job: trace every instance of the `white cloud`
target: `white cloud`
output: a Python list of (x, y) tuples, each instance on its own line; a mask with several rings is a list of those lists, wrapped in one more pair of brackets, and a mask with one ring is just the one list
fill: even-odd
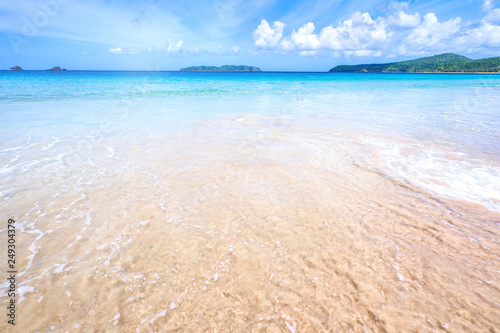
[(499, 23), (500, 25), (500, 8), (495, 8), (495, 3), (494, 5), (493, 0), (485, 0), (482, 7), (481, 7), (484, 13), (485, 11), (486, 15), (483, 19), (483, 23), (487, 26), (486, 23), (493, 23), (491, 24)]
[(498, 8), (494, 8), (494, 4), (492, 0), (486, 0), (483, 4), (482, 9), (486, 14), (486, 15), (483, 20), (483, 22), (492, 23), (500, 23), (500, 9)]
[(389, 9), (391, 10), (398, 11), (403, 11), (409, 8), (409, 1), (404, 2), (404, 1), (402, 2), (393, 2), (389, 5)]
[(441, 22), (434, 13), (428, 13), (422, 17), (418, 12), (409, 13), (409, 2), (399, 2), (391, 4), (389, 14), (375, 18), (368, 13), (355, 12), (348, 19), (338, 23), (337, 26), (330, 25), (323, 28), (319, 33), (315, 33), (316, 27), (313, 22), (308, 22), (287, 36), (283, 36), (284, 23), (276, 21), (272, 29), (265, 19), (254, 32), (254, 39), (257, 50), (280, 52), (296, 52), (300, 55), (309, 56), (323, 54), (329, 54), (336, 57), (341, 56), (348, 56), (375, 57), (384, 55), (388, 57), (400, 55), (429, 55), (441, 52), (462, 52), (466, 54), (478, 51), (485, 53), (499, 52), (500, 43), (500, 8), (494, 8), (493, 0), (485, 0), (482, 6), (484, 16), (480, 22), (471, 22), (463, 23), (461, 18), (457, 17)]
[(389, 40), (392, 34), (387, 32), (387, 26), (384, 19), (380, 18), (373, 20), (369, 13), (354, 12), (349, 19), (341, 23), (335, 29), (331, 26), (327, 27), (322, 30), (321, 37), (322, 41), (327, 45), (339, 45), (341, 48), (331, 47), (335, 50), (354, 50), (376, 48), (382, 47), (385, 42)]
[(494, 8), (485, 16), (484, 21), (491, 23), (500, 23), (500, 9), (498, 8)]
[(176, 42), (172, 42), (171, 39), (168, 39), (166, 47), (166, 52), (168, 55), (180, 53), (182, 49), (183, 40), (180, 40)]
[(481, 26), (470, 30), (463, 36), (458, 39), (458, 44), (465, 46), (468, 48), (500, 48), (500, 26), (484, 22)]
[(272, 48), (277, 46), (283, 34), (283, 29), (285, 26), (285, 24), (279, 21), (274, 21), (272, 29), (267, 21), (263, 19), (261, 23), (253, 33), (253, 38), (257, 47), (266, 48)]
[(314, 56), (318, 54), (318, 51), (300, 51), (299, 54), (301, 56)]
[(349, 19), (339, 23), (337, 27), (329, 26), (323, 28), (319, 34), (315, 34), (315, 25), (311, 22), (306, 23), (296, 31), (294, 30), (291, 35), (282, 39), (282, 34), (283, 22), (272, 30), (264, 19), (261, 24), (254, 33), (255, 46), (262, 48), (269, 48), (274, 47), (274, 51), (281, 51), (285, 52), (297, 50), (300, 55), (315, 55), (320, 53), (320, 51), (354, 51), (349, 54), (355, 54), (357, 50), (374, 49), (374, 53), (389, 40), (392, 34), (386, 31), (387, 25), (382, 18), (375, 20), (367, 13), (354, 12)]
[(119, 48), (111, 48), (107, 51), (109, 51), (109, 53), (116, 54), (120, 54), (122, 53), (122, 49), (118, 47)]
[(240, 47), (236, 45), (234, 45), (231, 49), (231, 50), (234, 54), (238, 54), (238, 53), (240, 49)]
[(461, 18), (459, 17), (440, 23), (434, 13), (429, 13), (425, 15), (422, 23), (413, 29), (411, 33), (407, 36), (403, 42), (405, 46), (417, 51), (427, 48), (432, 48), (440, 50), (449, 47), (449, 45), (453, 35), (460, 31)]
[(320, 42), (318, 36), (314, 34), (315, 27), (313, 23), (310, 22), (299, 28), (297, 32), (294, 30), (290, 37), (290, 41), (291, 45), (295, 45), (298, 49), (303, 50), (305, 49), (310, 50), (317, 50), (320, 46)]
[(173, 56), (183, 57), (187, 57), (203, 55), (224, 55), (233, 54), (231, 55), (239, 54), (240, 50), (240, 46), (234, 45), (230, 48), (227, 48), (221, 45), (217, 47), (208, 48), (204, 48), (195, 46), (191, 46), (187, 47), (186, 46), (183, 40), (174, 41), (169, 38), (163, 46), (159, 47), (150, 47), (143, 51), (151, 54)]
[(382, 56), (382, 51), (378, 50), (356, 50), (354, 51), (345, 51), (343, 52), (345, 56), (368, 57), (378, 57)]
[(494, 6), (493, 0), (485, 0), (482, 6), (482, 10), (486, 12), (488, 12), (492, 10)]
[(418, 13), (413, 14), (415, 15), (407, 14), (403, 11), (399, 11), (396, 15), (391, 15), (388, 20), (391, 25), (394, 26), (406, 28), (411, 28), (415, 27), (419, 25), (421, 21), (420, 14)]
[(115, 48), (112, 48), (108, 49), (108, 52), (112, 54), (139, 54), (140, 52), (139, 50), (133, 49), (123, 49), (119, 47)]

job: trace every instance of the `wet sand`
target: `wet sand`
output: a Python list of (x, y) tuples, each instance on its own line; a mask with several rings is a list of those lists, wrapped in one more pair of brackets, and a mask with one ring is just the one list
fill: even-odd
[[(3, 163), (18, 155), (18, 173), (1, 179), (3, 197), (0, 206), (4, 216), (15, 217), (18, 222), (18, 331), (127, 332), (161, 331), (376, 332), (496, 332), (500, 326), (500, 213), (473, 202), (442, 196), (417, 186), (386, 168), (384, 153), (366, 142), (381, 140), (377, 135), (308, 127), (278, 119), (253, 116), (223, 116), (211, 123), (199, 122), (174, 134), (152, 133), (74, 138), (51, 142), (30, 142), (23, 150), (2, 155)], [(5, 220), (1, 220), (0, 237), (6, 238)], [(4, 283), (0, 301), (6, 302)], [(6, 249), (0, 248), (0, 256), (6, 259)]]

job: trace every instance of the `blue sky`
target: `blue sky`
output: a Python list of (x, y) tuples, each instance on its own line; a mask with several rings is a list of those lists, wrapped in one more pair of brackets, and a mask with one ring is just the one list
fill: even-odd
[(500, 5), (493, 0), (421, 0), (409, 1), (347, 0), (312, 1), (226, 0), (205, 1), (199, 0), (24, 0), (20, 1), (0, 0), (0, 69), (19, 65), (26, 69), (47, 69), (57, 65), (68, 69), (157, 70), (174, 70), (193, 65), (208, 65), (241, 64), (257, 66), (263, 70), (325, 71), (339, 64), (375, 63), (402, 60), (448, 52), (458, 53), (473, 58), (500, 56)]

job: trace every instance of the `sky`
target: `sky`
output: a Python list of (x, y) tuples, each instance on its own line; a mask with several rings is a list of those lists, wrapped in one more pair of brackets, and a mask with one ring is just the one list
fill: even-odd
[(19, 64), (23, 69), (43, 70), (58, 66), (73, 70), (178, 70), (183, 67), (199, 65), (243, 65), (256, 66), (265, 71), (327, 71), (334, 66), (342, 64), (378, 63), (406, 60), (448, 52), (461, 54), (473, 59), (500, 56), (500, 0), (455, 0), (431, 0), (397, 1), (362, 0), (319, 0), (315, 1), (295, 0), (284, 1), (276, 0), (181, 0), (0, 0), (0, 69), (6, 69)]

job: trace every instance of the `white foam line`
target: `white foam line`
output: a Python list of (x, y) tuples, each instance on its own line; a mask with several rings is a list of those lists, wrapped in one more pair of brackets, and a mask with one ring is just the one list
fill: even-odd
[(7, 293), (7, 289), (9, 288), (10, 284), (10, 283), (11, 282), (7, 281), (1, 284), (0, 285), (0, 294), (2, 295), (6, 295)]
[[(452, 152), (460, 160), (453, 160), (446, 157), (447, 152), (439, 149), (426, 148), (415, 144), (399, 144), (383, 142), (376, 140), (369, 141), (377, 147), (386, 165), (391, 172), (419, 187), (445, 197), (460, 199), (478, 203), (490, 210), (500, 212), (500, 204), (494, 201), (500, 199), (500, 171), (497, 167), (484, 165), (480, 160), (474, 159), (461, 152)], [(403, 151), (408, 147), (420, 151), (407, 156)]]
[(31, 255), (27, 257), (29, 260), (28, 264), (23, 272), (19, 273), (18, 276), (21, 276), (25, 274), (31, 266), (35, 256), (38, 252), (36, 249), (36, 242), (43, 237), (44, 233), (38, 229), (27, 231), (22, 230), (23, 232), (30, 233), (36, 233), (40, 234), (36, 238), (31, 244), (28, 248), (32, 253)]
[[(294, 321), (293, 320), (291, 324), (287, 321), (285, 321), (285, 323), (288, 329), (293, 333), (297, 332), (296, 331), (296, 329), (297, 323)], [(287, 319), (290, 319), (288, 316)]]
[(119, 313), (117, 308), (117, 312), (113, 318), (109, 320), (110, 322), (113, 321), (115, 322), (112, 324), (116, 325), (118, 324), (118, 320), (120, 317), (120, 311)]
[(109, 154), (108, 156), (112, 157), (116, 157), (117, 155), (115, 150), (114, 147), (110, 146), (106, 146), (107, 150), (108, 150)]
[[(58, 267), (52, 272), (55, 273), (63, 273), (63, 272), (71, 269), (71, 266), (70, 268), (63, 271), (64, 267), (68, 264), (67, 263), (59, 264), (60, 263), (54, 265)], [(52, 268), (54, 266), (53, 264)]]
[[(58, 218), (70, 208), (71, 208), (71, 206), (77, 202), (86, 198), (86, 194), (84, 193), (82, 193), (80, 197), (76, 199), (67, 206), (62, 208), (62, 212), (55, 216), (55, 218)], [(78, 215), (77, 217), (79, 217)]]
[[(31, 278), (22, 282), (21, 284), (26, 284), (34, 280), (39, 280), (45, 278), (46, 273), (50, 271), (54, 266), (58, 266), (62, 264), (54, 264), (48, 268), (37, 276)], [(5, 283), (1, 285), (0, 286), (0, 294), (4, 294), (4, 291), (1, 289), (3, 285), (8, 285)], [(72, 267), (68, 268), (65, 271), (72, 269)]]
[(52, 138), (54, 141), (51, 143), (50, 143), (46, 146), (40, 149), (42, 150), (46, 150), (51, 148), (57, 143), (62, 142), (65, 140), (61, 140), (57, 138), (53, 137)]
[(76, 240), (67, 246), (65, 249), (67, 249), (71, 247), (81, 239), (82, 237), (81, 235), (77, 235), (76, 238)]
[(112, 246), (113, 248), (111, 252), (107, 257), (107, 259), (104, 263), (106, 266), (110, 264), (111, 257), (118, 251), (119, 251), (121, 247), (127, 244), (132, 241), (132, 238), (121, 244), (119, 244), (119, 242), (125, 233), (124, 233), (115, 238), (115, 241), (106, 243), (98, 246), (96, 248), (97, 250), (101, 250), (106, 247), (108, 246)]
[(149, 320), (147, 324), (150, 324), (154, 322), (159, 318), (165, 316), (168, 310), (164, 309), (158, 313), (151, 319), (148, 319), (151, 317), (148, 317), (142, 320), (141, 323), (141, 324), (148, 320)]
[(17, 294), (19, 297), (18, 304), (19, 304), (25, 299), (24, 294), (27, 293), (33, 292), (35, 291), (35, 287), (29, 286), (19, 286), (17, 289)]
[(21, 156), (22, 155), (18, 152), (16, 152), (16, 155), (10, 158), (12, 159), (10, 161), (9, 164), (17, 161)]
[(26, 167), (30, 167), (38, 165), (42, 163), (44, 161), (38, 160), (34, 160), (26, 162), (25, 162), (19, 165), (14, 165), (16, 166), (9, 167), (10, 163), (2, 168), (1, 170), (0, 168), (0, 174), (8, 173), (13, 170), (15, 170), (17, 175), (18, 174), (25, 171), (30, 169)]
[(3, 152), (12, 151), (25, 150), (37, 144), (38, 143), (30, 143), (31, 141), (31, 136), (29, 136), (28, 141), (28, 142), (21, 146), (14, 147), (3, 149)]

